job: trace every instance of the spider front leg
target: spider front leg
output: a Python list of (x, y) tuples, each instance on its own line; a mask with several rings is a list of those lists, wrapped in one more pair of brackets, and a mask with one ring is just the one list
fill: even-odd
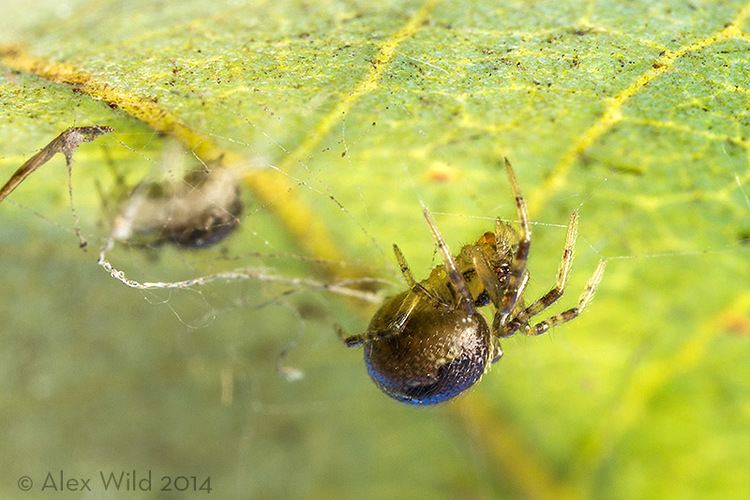
[(572, 264), (574, 248), (577, 236), (578, 216), (577, 212), (573, 212), (568, 225), (566, 241), (561, 262), (559, 269), (555, 286), (544, 295), (505, 323), (501, 324), (497, 315), (493, 324), (493, 328), (497, 335), (502, 337), (509, 336), (524, 325), (527, 325), (528, 319), (534, 316), (554, 303), (563, 295)]
[[(528, 323), (516, 326), (515, 330), (522, 327), (527, 335), (535, 336), (545, 333), (551, 328), (567, 322), (575, 318), (581, 314), (590, 303), (602, 278), (605, 269), (606, 261), (602, 258), (579, 298), (577, 306), (564, 311), (538, 323), (533, 326), (529, 326)], [(510, 322), (516, 324), (515, 319)]]
[(445, 269), (450, 283), (454, 292), (458, 294), (457, 301), (459, 306), (463, 308), (468, 316), (472, 316), (475, 312), (475, 308), (473, 299), (469, 291), (463, 276), (459, 271), (447, 245), (444, 240), (431, 214), (427, 208), (423, 206), (423, 214), (437, 244), (442, 256)]
[(581, 314), (591, 301), (602, 278), (605, 267), (606, 261), (602, 259), (599, 263), (593, 274), (579, 298), (577, 306), (567, 310), (538, 323), (525, 332), (529, 335), (539, 335), (544, 333), (553, 327), (569, 321)]
[[(500, 301), (496, 317), (501, 325), (505, 325), (509, 316), (514, 309), (522, 293), (528, 278), (526, 271), (526, 263), (528, 259), (531, 241), (531, 232), (525, 202), (520, 190), (518, 182), (509, 160), (505, 158), (504, 160), (507, 174), (514, 194), (521, 232), (517, 248), (512, 262), (508, 285)], [(498, 252), (502, 251), (498, 246)]]

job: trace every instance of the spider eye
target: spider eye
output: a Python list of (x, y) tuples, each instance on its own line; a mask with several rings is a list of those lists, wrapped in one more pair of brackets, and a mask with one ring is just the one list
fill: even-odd
[(402, 333), (366, 343), (364, 353), (368, 373), (379, 388), (389, 396), (404, 403), (416, 405), (432, 405), (451, 399), (467, 389), (479, 380), (487, 367), (491, 353), (491, 336), (486, 321), (479, 313), (467, 317), (463, 311), (440, 311), (431, 309), (411, 315)]

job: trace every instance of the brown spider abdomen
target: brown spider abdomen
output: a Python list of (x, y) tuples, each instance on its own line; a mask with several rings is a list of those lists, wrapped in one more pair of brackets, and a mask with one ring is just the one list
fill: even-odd
[[(492, 341), (490, 331), (484, 318), (478, 313), (469, 316), (463, 309), (445, 310), (424, 301), (411, 311), (401, 332), (364, 343), (365, 362), (370, 376), (380, 389), (392, 398), (408, 404), (421, 405), (436, 404), (455, 397), (478, 381), (484, 373), (492, 355)], [(379, 327), (380, 318), (387, 317), (394, 302), (403, 303), (403, 294), (389, 301), (373, 319), (370, 329)]]

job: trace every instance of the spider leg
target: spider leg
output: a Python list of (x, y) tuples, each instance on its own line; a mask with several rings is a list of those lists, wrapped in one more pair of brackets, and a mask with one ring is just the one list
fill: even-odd
[(577, 236), (578, 213), (574, 211), (571, 215), (567, 231), (566, 241), (561, 262), (559, 269), (555, 286), (543, 296), (530, 305), (503, 325), (497, 325), (499, 336), (507, 336), (525, 324), (529, 318), (534, 316), (555, 302), (563, 295), (572, 264), (574, 247)]
[(523, 291), (524, 279), (531, 241), (531, 232), (525, 202), (520, 190), (518, 182), (509, 160), (505, 158), (504, 160), (507, 174), (514, 194), (521, 231), (517, 249), (513, 259), (508, 285), (500, 301), (497, 316), (501, 325), (505, 324)]
[(423, 214), (432, 232), (433, 236), (442, 255), (445, 269), (448, 275), (448, 278), (454, 290), (458, 295), (459, 305), (464, 308), (468, 315), (473, 315), (475, 311), (474, 303), (463, 276), (459, 271), (447, 245), (442, 237), (432, 216), (427, 207), (423, 207)]
[(336, 333), (340, 340), (348, 347), (353, 347), (358, 346), (366, 342), (366, 339), (364, 335), (350, 335), (340, 324), (336, 323), (333, 325)]
[(399, 247), (395, 243), (393, 246), (394, 253), (399, 265), (400, 270), (409, 288), (413, 291), (437, 306), (446, 307), (450, 306), (432, 293), (420, 283), (416, 281), (404, 256)]
[(593, 274), (579, 298), (577, 306), (562, 312), (538, 323), (532, 327), (527, 325), (524, 328), (526, 335), (539, 335), (545, 333), (551, 328), (569, 321), (581, 314), (591, 301), (602, 278), (606, 262), (603, 258), (599, 263)]
[(408, 303), (406, 311), (397, 315), (397, 319), (387, 329), (371, 332), (370, 330), (358, 335), (349, 335), (339, 323), (334, 324), (334, 329), (341, 341), (348, 347), (352, 347), (359, 346), (365, 343), (390, 337), (401, 334), (412, 312), (419, 303), (420, 296), (416, 294), (407, 294), (408, 301), (404, 301), (401, 306)]

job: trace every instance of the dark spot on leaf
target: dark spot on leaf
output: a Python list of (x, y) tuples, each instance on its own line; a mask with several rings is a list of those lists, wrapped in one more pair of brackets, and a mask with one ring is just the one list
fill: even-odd
[(4, 48), (0, 49), (0, 56), (15, 57), (19, 56), (19, 51), (17, 48), (13, 47), (7, 47), (9, 48)]
[(581, 36), (586, 35), (592, 32), (592, 29), (588, 27), (585, 27), (581, 28), (575, 28), (570, 31), (570, 33), (577, 36)]

